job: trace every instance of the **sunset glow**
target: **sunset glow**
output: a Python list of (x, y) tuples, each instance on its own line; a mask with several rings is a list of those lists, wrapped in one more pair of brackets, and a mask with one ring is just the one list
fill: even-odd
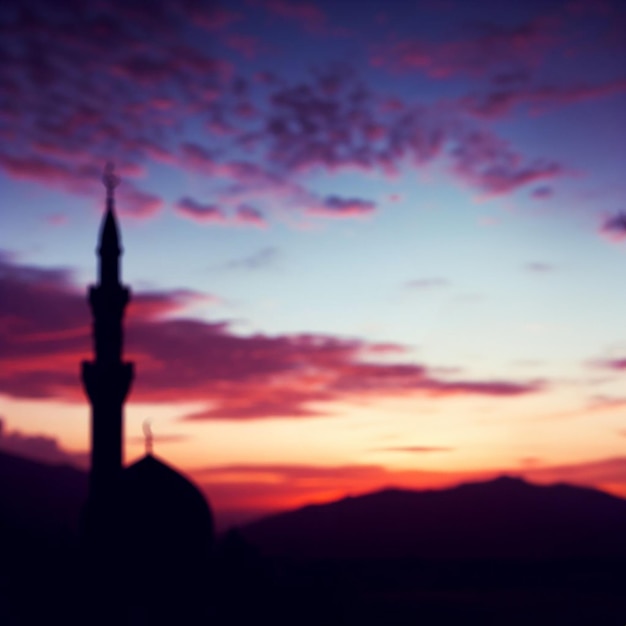
[(249, 0), (145, 3), (104, 0), (96, 4), (36, 0), (9, 3), (0, 8), (0, 138), (0, 449), (38, 459), (87, 467), (89, 407), (80, 383), (79, 364), (93, 353), (87, 288), (97, 277), (96, 243), (106, 195), (100, 179), (105, 162), (113, 160), (122, 181), (116, 196), (123, 248), (122, 281), (133, 290), (125, 321), (125, 359), (135, 361), (136, 377), (126, 406), (125, 457), (128, 462), (144, 454), (142, 423), (151, 420), (155, 453), (202, 485), (222, 525), (260, 514), (392, 486), (435, 488), (509, 473), (540, 483), (565, 482), (589, 485), (626, 497), (626, 301), (623, 288), (626, 263), (626, 134), (626, 5), (612, 0), (364, 2)]

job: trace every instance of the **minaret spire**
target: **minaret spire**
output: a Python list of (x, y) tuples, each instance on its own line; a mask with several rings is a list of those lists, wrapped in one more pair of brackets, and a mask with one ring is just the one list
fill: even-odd
[(100, 282), (104, 285), (119, 285), (119, 258), (122, 252), (115, 214), (115, 188), (120, 184), (120, 179), (114, 172), (114, 166), (113, 162), (107, 162), (102, 180), (107, 192), (105, 216), (102, 225), (98, 253), (100, 257)]
[(99, 284), (89, 287), (89, 301), (93, 317), (94, 360), (83, 362), (82, 369), (83, 384), (92, 406), (90, 497), (95, 513), (114, 497), (123, 462), (123, 404), (130, 389), (133, 376), (133, 363), (123, 362), (123, 318), (125, 309), (130, 299), (130, 290), (120, 283), (119, 259), (122, 252), (116, 219), (114, 191), (120, 182), (114, 171), (113, 163), (107, 163), (103, 177), (103, 182), (107, 191), (105, 212), (100, 231), (100, 238), (97, 253), (99, 257)]

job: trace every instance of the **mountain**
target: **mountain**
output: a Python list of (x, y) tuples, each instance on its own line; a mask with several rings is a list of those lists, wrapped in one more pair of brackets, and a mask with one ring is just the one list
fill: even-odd
[(390, 489), (357, 497), (349, 497), (333, 503), (312, 506), (262, 519), (242, 528), (243, 536), (267, 555), (324, 558), (384, 558), (403, 557), (459, 559), (524, 559), (605, 557), (626, 556), (626, 501), (592, 489), (563, 485), (537, 486), (516, 478), (502, 477), (488, 482), (468, 484), (440, 491), (413, 491)]
[[(262, 519), (241, 527), (242, 537), (266, 555), (324, 558), (380, 558), (407, 557), (452, 559), (598, 557), (626, 556), (626, 501), (596, 490), (566, 485), (537, 486), (516, 478), (502, 477), (491, 481), (469, 484), (438, 491), (415, 491), (391, 489), (320, 505), (313, 505)], [(76, 531), (87, 492), (87, 473), (69, 466), (45, 464), (0, 452), (0, 528), (4, 535), (18, 533), (24, 537), (66, 534)]]

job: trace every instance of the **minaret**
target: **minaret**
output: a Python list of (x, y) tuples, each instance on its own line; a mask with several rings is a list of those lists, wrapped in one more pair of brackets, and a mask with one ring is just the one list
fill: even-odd
[(107, 190), (105, 215), (101, 226), (99, 248), (99, 283), (89, 288), (89, 303), (92, 311), (95, 360), (82, 362), (82, 380), (92, 408), (91, 439), (90, 499), (94, 512), (110, 505), (115, 496), (117, 483), (121, 474), (123, 461), (123, 405), (130, 388), (133, 376), (133, 363), (123, 362), (123, 332), (122, 325), (125, 308), (130, 298), (130, 290), (120, 283), (119, 260), (122, 251), (120, 245), (115, 213), (114, 189), (120, 182), (113, 170), (113, 165), (108, 163), (102, 180)]

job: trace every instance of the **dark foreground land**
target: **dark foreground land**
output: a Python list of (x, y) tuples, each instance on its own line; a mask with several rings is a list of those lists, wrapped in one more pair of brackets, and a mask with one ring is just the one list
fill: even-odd
[(0, 623), (6, 626), (106, 624), (132, 625), (187, 624), (247, 625), (251, 624), (348, 626), (389, 625), (455, 626), (459, 625), (562, 626), (624, 626), (626, 622), (626, 563), (622, 558), (543, 561), (379, 559), (304, 559), (262, 557), (240, 538), (226, 540), (219, 545), (213, 563), (205, 571), (165, 573), (163, 585), (146, 584), (140, 577), (134, 578), (135, 564), (132, 553), (120, 565), (126, 585), (124, 590), (113, 581), (114, 571), (91, 572), (82, 560), (71, 537), (34, 539), (24, 534), (5, 545), (0, 573)]
[[(411, 625), (434, 626), (463, 625), (558, 626), (623, 626), (626, 622), (626, 564), (622, 561), (594, 561), (524, 562), (387, 560), (367, 559), (318, 560), (264, 559), (252, 553), (220, 555), (213, 564), (213, 571), (195, 572), (191, 588), (146, 585), (137, 578), (116, 599), (91, 588), (109, 575), (89, 575), (75, 554), (38, 547), (37, 554), (10, 555), (4, 560), (0, 580), (0, 622), (5, 626), (27, 626), (43, 624), (118, 624), (126, 626), (172, 624), (241, 626), (255, 624), (328, 626)], [(132, 573), (133, 559), (131, 554), (122, 566)]]
[(626, 626), (626, 501), (597, 492), (568, 486), (538, 487), (512, 478), (436, 492), (408, 492), (390, 490), (266, 518), (220, 538), (209, 562), (197, 569), (185, 569), (165, 563), (157, 540), (148, 553), (149, 564), (137, 555), (147, 553), (131, 546), (101, 566), (90, 562), (79, 545), (77, 517), (87, 484), (85, 474), (70, 468), (54, 468), (0, 454), (0, 626), (81, 625), (158, 626), (162, 624), (190, 625), (363, 626), (375, 625), (458, 626)]

